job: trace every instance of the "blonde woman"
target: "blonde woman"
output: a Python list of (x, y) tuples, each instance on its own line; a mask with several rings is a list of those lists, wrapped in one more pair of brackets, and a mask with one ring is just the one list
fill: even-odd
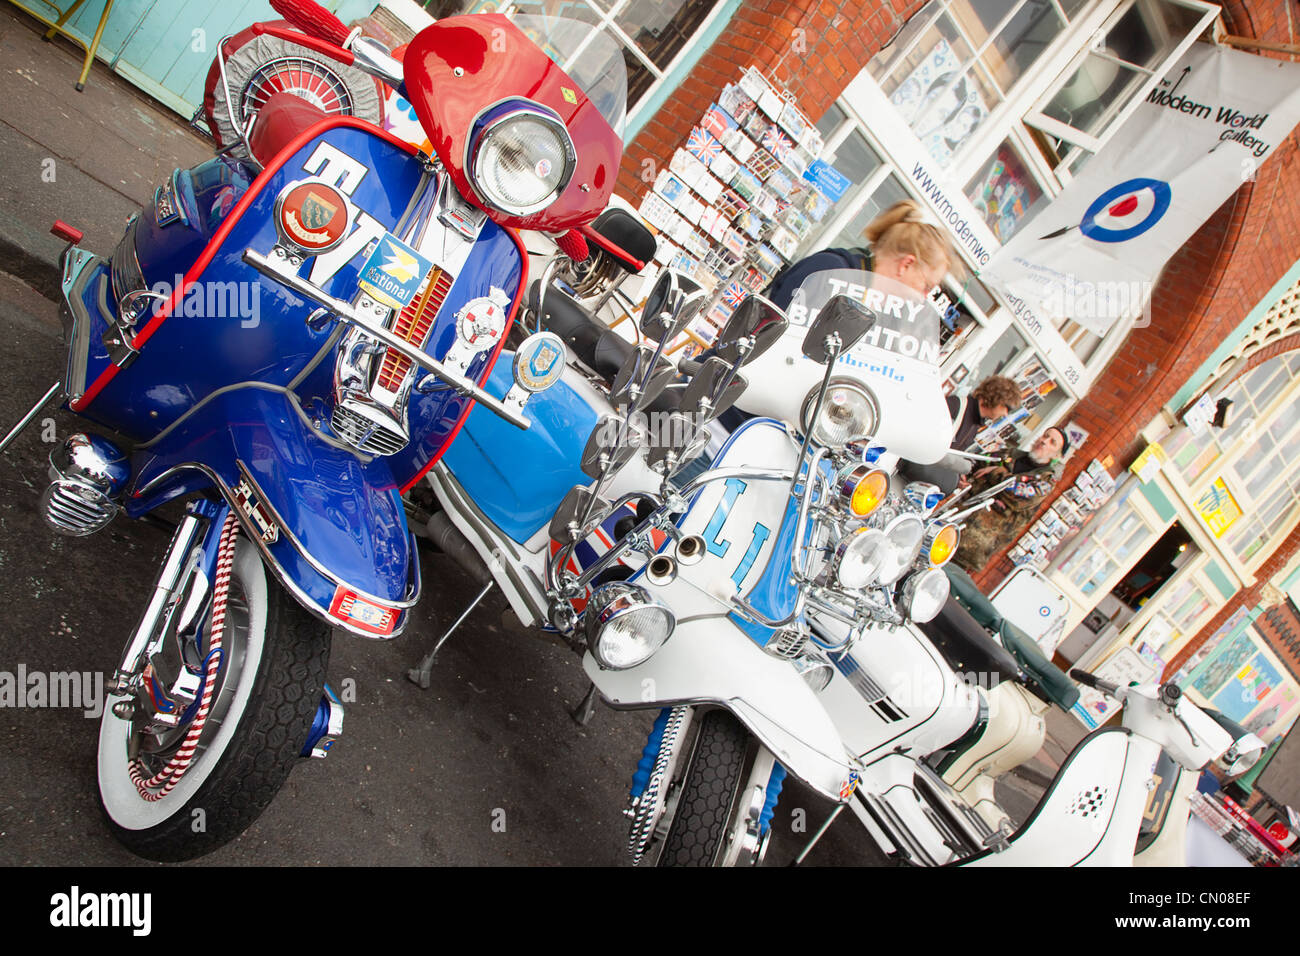
[(887, 209), (868, 224), (863, 234), (868, 243), (865, 247), (826, 249), (780, 270), (764, 294), (781, 309), (788, 308), (795, 292), (807, 278), (819, 272), (838, 269), (851, 269), (871, 272), (902, 284), (926, 296), (941, 282), (952, 261), (950, 246), (946, 235), (914, 200), (902, 200)]

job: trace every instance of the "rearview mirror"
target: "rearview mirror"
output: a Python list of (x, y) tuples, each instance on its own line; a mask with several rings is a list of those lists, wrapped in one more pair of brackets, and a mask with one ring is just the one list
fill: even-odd
[(788, 321), (784, 313), (766, 298), (758, 295), (750, 295), (740, 303), (724, 327), (713, 347), (714, 353), (728, 363), (733, 363), (742, 356), (740, 346), (743, 340), (750, 340), (750, 348), (743, 355), (743, 363), (749, 363), (762, 354), (781, 337), (788, 326)]
[(819, 364), (825, 364), (850, 350), (871, 328), (875, 321), (875, 314), (861, 302), (846, 295), (835, 295), (818, 312), (804, 339), (802, 347), (803, 354)]
[(704, 303), (704, 294), (697, 282), (666, 269), (654, 284), (643, 306), (639, 328), (645, 337), (657, 343), (670, 339), (677, 335), (698, 312)]

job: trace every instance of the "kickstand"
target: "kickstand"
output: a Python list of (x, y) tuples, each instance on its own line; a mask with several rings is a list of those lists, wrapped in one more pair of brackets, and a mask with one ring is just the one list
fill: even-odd
[(586, 694), (575, 710), (571, 711), (570, 715), (577, 724), (584, 727), (591, 721), (600, 698), (596, 685), (592, 682)]
[(845, 807), (847, 803), (839, 803), (821, 827), (813, 836), (808, 844), (801, 852), (789, 865), (798, 867), (812, 850)]
[(0, 442), (0, 452), (4, 451), (8, 446), (41, 411), (62, 387), (61, 380), (49, 388), (42, 398), (37, 401), (24, 416), (8, 433)]
[(490, 580), (469, 605), (438, 641), (433, 648), (420, 662), (418, 666), (409, 670), (407, 675), (409, 679), (423, 689), (428, 689), (431, 684), (431, 673), (437, 653), (445, 643), (494, 586)]

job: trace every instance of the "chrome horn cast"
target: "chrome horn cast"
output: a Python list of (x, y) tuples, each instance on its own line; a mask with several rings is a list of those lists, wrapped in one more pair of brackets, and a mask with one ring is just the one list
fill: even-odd
[(42, 495), (40, 507), (47, 524), (58, 533), (71, 536), (85, 536), (100, 530), (110, 522), (120, 508), (117, 503), (131, 474), (125, 455), (111, 443), (101, 437), (75, 433), (50, 454), (50, 485)]

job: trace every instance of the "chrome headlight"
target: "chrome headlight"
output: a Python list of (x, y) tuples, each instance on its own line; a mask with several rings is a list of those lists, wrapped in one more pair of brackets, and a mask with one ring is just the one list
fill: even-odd
[(949, 580), (942, 570), (936, 568), (917, 572), (908, 577), (901, 587), (898, 602), (900, 610), (911, 620), (918, 623), (924, 623), (933, 619), (943, 607), (948, 599), (950, 590)]
[(910, 569), (921, 550), (925, 532), (924, 524), (920, 518), (911, 514), (902, 514), (894, 518), (882, 529), (890, 544), (893, 560), (886, 562), (879, 579), (880, 585), (890, 585), (895, 583)]
[(844, 536), (837, 546), (834, 565), (836, 582), (840, 588), (851, 591), (866, 587), (873, 583), (886, 567), (893, 567), (897, 560), (894, 546), (883, 531), (866, 528), (859, 528)]
[(510, 215), (527, 215), (544, 209), (562, 193), (574, 171), (577, 158), (568, 131), (558, 116), (538, 104), (515, 102), (503, 113), (485, 122), (470, 139), (466, 169), (476, 192), (489, 205)]
[(675, 618), (667, 608), (652, 599), (644, 588), (625, 582), (613, 582), (595, 589), (586, 610), (586, 630), (588, 645), (599, 665), (604, 669), (621, 670), (637, 666), (654, 654), (664, 644), (675, 628)]
[(801, 416), (801, 425), (806, 435), (810, 429), (814, 441), (830, 447), (841, 447), (852, 439), (875, 434), (879, 419), (878, 405), (872, 395), (855, 380), (833, 380), (829, 383), (826, 399), (816, 422), (809, 421), (815, 408), (820, 386), (813, 388), (805, 400)]

